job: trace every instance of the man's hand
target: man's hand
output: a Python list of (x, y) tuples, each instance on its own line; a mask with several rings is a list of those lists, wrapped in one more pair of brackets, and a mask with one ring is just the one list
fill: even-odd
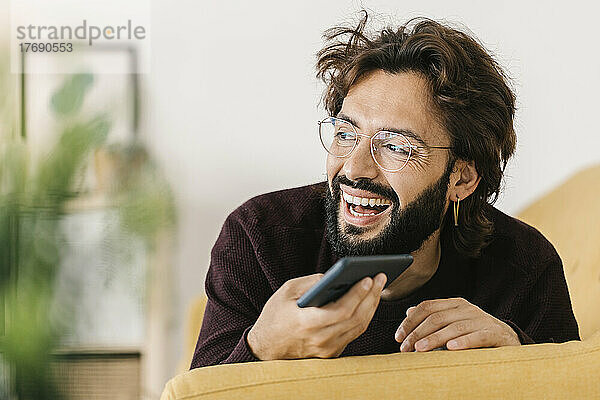
[(373, 279), (368, 277), (356, 283), (349, 291), (336, 301), (321, 307), (298, 308), (296, 301), (324, 275), (316, 274), (288, 280), (276, 291), (266, 303), (260, 315), (248, 334), (248, 345), (256, 357), (262, 360), (307, 358), (313, 357), (330, 358), (339, 356), (347, 345), (366, 330), (379, 303), (382, 290), (386, 280), (385, 274), (381, 273)]
[(410, 307), (407, 311), (407, 316), (400, 325), (396, 333), (395, 340), (402, 343), (400, 351), (426, 351), (445, 346), (450, 350), (454, 350), (484, 347), (496, 347), (521, 344), (515, 331), (508, 325), (480, 309), (463, 298), (449, 298), (423, 301), (416, 306)]

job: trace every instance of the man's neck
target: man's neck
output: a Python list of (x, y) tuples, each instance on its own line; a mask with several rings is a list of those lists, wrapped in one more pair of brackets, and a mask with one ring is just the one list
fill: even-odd
[(412, 265), (383, 290), (381, 297), (381, 301), (391, 301), (400, 299), (408, 296), (426, 283), (436, 273), (441, 257), (440, 232), (438, 228), (426, 241), (418, 251), (412, 253), (414, 260)]

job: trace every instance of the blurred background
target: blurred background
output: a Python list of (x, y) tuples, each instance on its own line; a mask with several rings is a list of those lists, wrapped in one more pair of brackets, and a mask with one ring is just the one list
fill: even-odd
[[(551, 2), (539, 3), (512, 0), (501, 2), (423, 0), (418, 2), (374, 1), (282, 1), (150, 2), (149, 53), (116, 53), (114, 61), (128, 63), (131, 57), (149, 57), (148, 73), (134, 74), (27, 74), (24, 88), (22, 76), (9, 71), (10, 1), (0, 0), (0, 47), (7, 65), (2, 70), (2, 141), (12, 137), (29, 157), (32, 180), (46, 152), (71, 125), (64, 121), (85, 121), (78, 129), (91, 134), (89, 142), (77, 145), (82, 154), (69, 183), (77, 188), (75, 198), (65, 199), (67, 212), (57, 212), (62, 234), (56, 265), (57, 293), (78, 287), (76, 305), (55, 349), (60, 350), (63, 372), (76, 361), (96, 372), (101, 367), (107, 376), (132, 376), (121, 383), (138, 387), (122, 398), (157, 398), (167, 380), (180, 370), (184, 354), (184, 331), (189, 306), (202, 292), (211, 249), (227, 215), (248, 198), (270, 191), (318, 182), (325, 179), (325, 154), (318, 141), (315, 123), (326, 115), (319, 102), (323, 87), (314, 77), (315, 54), (322, 46), (321, 32), (337, 23), (354, 22), (360, 8), (370, 9), (374, 28), (401, 24), (413, 16), (427, 16), (469, 31), (487, 47), (510, 75), (517, 98), (517, 152), (506, 171), (503, 193), (495, 206), (512, 215), (575, 172), (600, 161), (600, 133), (597, 121), (600, 86), (600, 61), (595, 24), (600, 7), (592, 1)], [(141, 214), (112, 212), (127, 209), (129, 199), (146, 199)], [(85, 5), (89, 18), (103, 6), (102, 2), (88, 1)], [(79, 106), (60, 103), (61, 96), (82, 98)], [(293, 121), (283, 133), (278, 122), (282, 117)], [(77, 13), (57, 3), (55, 13)], [(110, 128), (87, 125), (98, 118)], [(160, 279), (146, 280), (149, 269)], [(131, 226), (131, 220), (153, 222)], [(23, 119), (28, 130), (23, 138)]]

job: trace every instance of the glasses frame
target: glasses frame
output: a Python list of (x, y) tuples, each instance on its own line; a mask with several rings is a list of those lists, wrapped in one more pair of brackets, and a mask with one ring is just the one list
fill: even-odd
[[(366, 134), (360, 133), (354, 125), (346, 120), (331, 116), (329, 116), (317, 122), (320, 142), (329, 155), (339, 158), (344, 158), (350, 155), (358, 145), (361, 136), (365, 137), (370, 139), (370, 151), (372, 158), (380, 169), (387, 172), (397, 172), (403, 169), (408, 163), (412, 154), (413, 149), (453, 149), (453, 147), (443, 146), (419, 146), (412, 144), (406, 136), (400, 133), (381, 130), (370, 136)], [(372, 140), (381, 133), (386, 133), (400, 136), (405, 139), (408, 144), (409, 142), (409, 154), (406, 161), (404, 163), (400, 168), (394, 169), (384, 168), (377, 160), (375, 156), (375, 147)], [(345, 154), (343, 155), (338, 155), (331, 153), (323, 141), (321, 126), (325, 123), (332, 119), (343, 122), (351, 126), (355, 134), (356, 134), (353, 147)]]

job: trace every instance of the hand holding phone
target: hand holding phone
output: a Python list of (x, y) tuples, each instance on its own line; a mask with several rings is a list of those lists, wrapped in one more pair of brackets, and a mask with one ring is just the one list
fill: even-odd
[[(247, 337), (249, 347), (256, 357), (262, 360), (308, 358), (312, 357), (327, 358), (339, 356), (348, 344), (362, 334), (367, 328), (378, 306), (383, 288), (403, 272), (413, 262), (410, 255), (390, 256), (355, 257), (342, 259), (324, 274), (315, 274), (287, 280), (267, 301)], [(319, 307), (308, 307), (315, 304)]]
[(400, 255), (364, 256), (358, 257), (345, 257), (341, 259), (325, 273), (321, 280), (308, 290), (297, 302), (298, 307), (322, 306), (336, 300), (349, 290), (355, 283), (366, 277), (375, 277), (376, 274), (382, 272), (386, 274), (387, 280), (386, 286), (392, 282), (413, 263), (413, 257), (408, 254), (402, 254)]
[(311, 287), (323, 277), (320, 273), (288, 280), (269, 298), (247, 336), (247, 343), (254, 355), (262, 360), (309, 358), (311, 357), (328, 358), (339, 356), (348, 344), (362, 334), (367, 328), (378, 306), (386, 278), (382, 272), (373, 279), (368, 277), (358, 282), (341, 298), (336, 301), (320, 307), (299, 308), (295, 302)]

